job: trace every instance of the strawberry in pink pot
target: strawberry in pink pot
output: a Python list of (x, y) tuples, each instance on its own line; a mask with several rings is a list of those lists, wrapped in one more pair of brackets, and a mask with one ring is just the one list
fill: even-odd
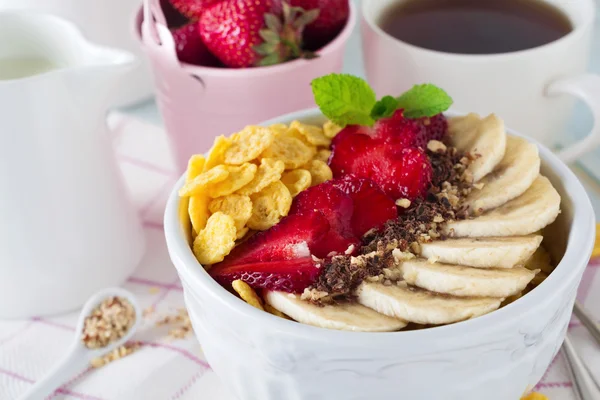
[[(204, 12), (199, 21), (200, 34), (208, 49), (226, 66), (234, 68), (243, 68), (255, 66), (265, 66), (277, 64), (297, 58), (310, 58), (315, 56), (303, 50), (303, 35), (304, 27), (317, 19), (319, 10), (306, 10), (296, 7), (290, 7), (285, 1), (282, 5), (278, 0), (224, 0), (212, 6)], [(281, 8), (283, 16), (276, 14)]]
[(172, 30), (173, 37), (175, 42), (178, 59), (183, 62), (191, 64), (207, 66), (219, 66), (220, 62), (208, 49), (202, 40), (199, 33), (199, 27), (198, 23), (193, 22), (179, 28)]
[[(175, 9), (180, 13), (188, 18), (193, 21), (200, 19), (205, 10), (214, 4), (219, 2), (222, 0), (168, 0), (171, 6)], [(163, 9), (165, 8), (163, 5)]]
[(321, 48), (333, 40), (342, 30), (348, 21), (350, 10), (349, 0), (289, 0), (290, 5), (308, 10), (318, 9), (320, 12), (318, 18), (306, 27), (304, 34), (304, 40), (307, 49), (315, 51)]

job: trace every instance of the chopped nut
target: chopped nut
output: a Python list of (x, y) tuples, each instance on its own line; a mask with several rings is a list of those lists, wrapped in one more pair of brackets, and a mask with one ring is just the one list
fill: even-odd
[(444, 222), (444, 218), (439, 214), (438, 214), (433, 218), (433, 222), (435, 223), (439, 223)]
[(136, 342), (128, 343), (122, 346), (117, 348), (108, 354), (102, 357), (98, 357), (91, 360), (90, 365), (94, 368), (99, 368), (109, 363), (125, 357), (131, 354), (137, 350), (141, 347), (140, 343)]
[(318, 301), (328, 296), (328, 293), (323, 291), (318, 291), (320, 290), (306, 288), (302, 294), (301, 297), (302, 300)]
[(103, 301), (97, 306), (85, 320), (81, 339), (86, 347), (92, 349), (96, 349), (103, 348), (125, 336), (134, 323), (136, 318), (135, 311), (130, 302), (123, 298), (119, 297), (109, 297)]
[(484, 183), (480, 183), (482, 182), (478, 183), (477, 183), (473, 185), (473, 188), (480, 190), (485, 186)]
[(344, 253), (344, 254), (349, 255), (353, 253), (354, 253), (355, 249), (355, 245), (353, 244), (351, 245), (350, 245)]
[(404, 198), (402, 199), (400, 199), (396, 200), (395, 204), (399, 207), (405, 208), (405, 209), (410, 207), (411, 203), (412, 202), (408, 199)]
[(435, 140), (430, 140), (427, 145), (427, 149), (432, 152), (436, 153), (440, 152), (445, 153), (447, 149), (447, 146), (443, 143), (439, 141)]

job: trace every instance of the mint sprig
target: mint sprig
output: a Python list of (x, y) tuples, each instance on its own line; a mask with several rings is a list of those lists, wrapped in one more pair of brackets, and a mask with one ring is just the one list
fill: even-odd
[(442, 89), (432, 84), (424, 84), (420, 85), (416, 85), (412, 88), (400, 96), (396, 98), (398, 104), (398, 108), (404, 109), (404, 116), (408, 118), (412, 118), (431, 117), (447, 110), (452, 105), (453, 101), (451, 97)]
[(333, 122), (341, 126), (351, 125), (355, 124), (372, 126), (375, 120), (369, 115), (376, 102), (376, 95), (367, 82), (360, 78), (347, 74), (331, 74), (314, 79), (311, 83), (312, 89), (316, 103), (324, 114)]
[(363, 79), (347, 74), (331, 74), (313, 80), (311, 84), (315, 100), (322, 113), (332, 121), (342, 127), (355, 124), (371, 126), (379, 119), (392, 116), (397, 109), (403, 109), (404, 117), (411, 118), (431, 117), (447, 110), (452, 104), (452, 99), (446, 92), (434, 85), (430, 84), (417, 85), (398, 97), (386, 96), (377, 102), (375, 92)]

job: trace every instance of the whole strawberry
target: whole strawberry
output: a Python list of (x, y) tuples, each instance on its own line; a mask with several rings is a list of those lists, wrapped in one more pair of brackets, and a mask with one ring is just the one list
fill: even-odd
[(304, 26), (315, 20), (318, 15), (318, 10), (308, 11), (283, 3), (283, 19), (276, 14), (282, 4), (277, 0), (224, 0), (208, 8), (203, 14), (199, 22), (201, 36), (208, 49), (228, 67), (239, 68), (273, 65), (300, 57), (309, 58), (314, 57), (313, 53), (303, 52), (302, 37)]
[(200, 19), (204, 11), (212, 5), (222, 0), (168, 0), (172, 6), (174, 8), (182, 14), (188, 18), (193, 21)]
[(200, 37), (197, 23), (193, 22), (172, 31), (173, 37), (175, 42), (178, 59), (183, 62), (196, 65), (211, 66), (219, 66), (220, 62), (210, 52)]
[(306, 27), (304, 34), (304, 39), (306, 48), (313, 51), (318, 50), (333, 40), (341, 31), (344, 27), (348, 19), (350, 10), (349, 0), (289, 0), (290, 5), (302, 8), (306, 10), (319, 9), (320, 13), (316, 20)]

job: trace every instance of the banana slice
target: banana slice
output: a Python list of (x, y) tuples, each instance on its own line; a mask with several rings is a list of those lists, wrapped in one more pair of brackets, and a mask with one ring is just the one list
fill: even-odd
[(516, 267), (507, 269), (489, 268), (483, 269), (439, 263), (431, 263), (423, 258), (404, 262), (398, 267), (401, 271), (404, 279), (408, 284), (433, 292), (462, 297), (488, 297), (505, 298), (520, 293), (540, 270), (534, 271), (521, 267)]
[(480, 190), (474, 189), (467, 198), (464, 203), (471, 211), (478, 212), (483, 212), (498, 207), (507, 202), (523, 194), (531, 185), (539, 174), (540, 168), (540, 159), (537, 146), (523, 139), (511, 136), (507, 136), (506, 150), (503, 159), (490, 174), (486, 175), (480, 182), (485, 186)]
[(334, 305), (328, 305), (318, 306), (306, 301), (301, 300), (299, 296), (282, 292), (273, 291), (269, 291), (264, 294), (265, 301), (273, 307), (299, 322), (323, 328), (351, 331), (375, 332), (398, 331), (406, 326), (407, 322), (396, 318), (392, 318), (378, 313), (368, 308), (356, 303), (338, 303)]
[(524, 265), (540, 245), (543, 238), (541, 235), (529, 235), (527, 236), (501, 237), (485, 238), (470, 238), (450, 239), (421, 244), (420, 255), (427, 259), (432, 259), (444, 263), (481, 268), (511, 268), (517, 265)]
[(359, 303), (364, 305), (382, 314), (420, 324), (431, 325), (447, 324), (462, 321), (482, 315), (498, 309), (502, 300), (497, 298), (464, 298), (432, 293), (426, 290), (410, 287), (404, 282), (389, 286), (379, 283), (364, 282), (356, 291)]
[(466, 116), (450, 118), (449, 123), (449, 133), (452, 145), (459, 150), (468, 152), (480, 156), (471, 163), (468, 169), (472, 174), (475, 182), (479, 181), (486, 175), (493, 171), (495, 167), (499, 164), (504, 156), (506, 147), (506, 133), (503, 121), (494, 114), (482, 119), (479, 115), (472, 113)]
[(525, 268), (532, 270), (540, 270), (549, 275), (555, 268), (552, 264), (550, 255), (545, 248), (539, 247), (535, 253), (526, 261)]
[(484, 237), (528, 235), (539, 230), (553, 222), (560, 212), (560, 196), (546, 177), (539, 176), (526, 192), (517, 198), (512, 200), (507, 203), (476, 218), (458, 221), (450, 221), (443, 227), (444, 233), (454, 237)]

